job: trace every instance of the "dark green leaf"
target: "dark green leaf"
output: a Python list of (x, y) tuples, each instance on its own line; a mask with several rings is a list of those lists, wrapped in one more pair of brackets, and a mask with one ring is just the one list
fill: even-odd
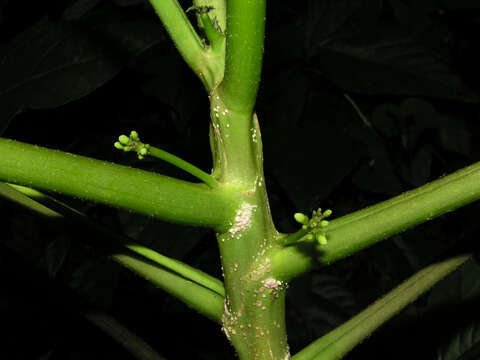
[(53, 277), (55, 277), (63, 264), (68, 254), (70, 247), (70, 239), (63, 236), (59, 236), (48, 243), (45, 250), (45, 260), (48, 274)]
[(429, 307), (432, 311), (443, 307), (464, 306), (469, 303), (476, 304), (480, 298), (480, 266), (472, 261), (470, 261), (461, 268), (433, 288), (429, 298)]
[(440, 6), (441, 6), (447, 9), (458, 10), (465, 9), (463, 10), (470, 9), (478, 9), (480, 8), (480, 4), (478, 0), (440, 0)]
[(111, 303), (114, 291), (118, 283), (119, 267), (114, 263), (108, 259), (95, 256), (91, 253), (85, 252), (85, 250), (79, 248), (68, 262), (66, 262), (61, 272), (62, 276), (69, 286), (75, 290), (90, 301), (99, 306), (104, 307), (108, 307)]
[(453, 118), (449, 116), (439, 115), (437, 118), (438, 123), (442, 126), (439, 129), (439, 133), (442, 146), (444, 149), (464, 155), (469, 155), (470, 151), (470, 132), (468, 129), (464, 120), (460, 118)]
[(158, 249), (162, 254), (179, 259), (183, 257), (200, 239), (209, 230), (198, 228), (193, 228), (162, 222), (154, 221), (156, 220), (141, 215), (119, 211), (118, 216), (124, 232), (127, 236), (142, 244), (154, 249)]
[(314, 98), (309, 101), (304, 114), (305, 118), (310, 119), (315, 123), (303, 128), (290, 127), (265, 130), (265, 163), (267, 168), (290, 195), (297, 209), (310, 209), (318, 205), (320, 201), (324, 199), (357, 164), (363, 152), (359, 144), (349, 133), (340, 119), (334, 121), (324, 118), (322, 113), (318, 109), (319, 98)]
[(78, 0), (75, 2), (65, 10), (62, 17), (67, 20), (75, 20), (79, 19), (100, 3), (100, 0)]
[(11, 118), (24, 108), (48, 108), (60, 106), (85, 96), (114, 77), (131, 58), (163, 39), (160, 28), (155, 23), (141, 22), (104, 24), (92, 28), (71, 24), (56, 24), (48, 22), (41, 22), (34, 25), (14, 39), (0, 50), (0, 111), (0, 131), (4, 130)]
[(361, 2), (349, 0), (330, 0), (320, 2), (317, 6), (324, 7), (324, 11), (312, 11), (307, 19), (307, 52), (313, 56), (318, 71), (345, 90), (369, 94), (400, 94), (421, 95), (465, 101), (478, 101), (478, 96), (467, 89), (461, 80), (447, 65), (448, 61), (424, 46), (398, 25), (382, 22), (379, 16), (373, 11), (367, 11), (372, 2)]
[(438, 356), (437, 360), (477, 360), (480, 356), (480, 327), (478, 323), (472, 323), (460, 330), (451, 337), (447, 344), (438, 351)]
[(113, 0), (113, 2), (117, 5), (122, 7), (126, 7), (139, 4), (143, 4), (148, 3), (144, 0)]
[(415, 155), (411, 165), (410, 176), (410, 183), (414, 186), (420, 186), (426, 183), (429, 178), (430, 174), (432, 159), (432, 150), (427, 144), (419, 149)]
[(388, 151), (375, 135), (365, 129), (362, 139), (367, 140), (365, 141), (369, 156), (369, 161), (360, 168), (353, 178), (353, 183), (361, 189), (375, 193), (396, 194), (402, 190), (402, 185), (397, 176)]
[(359, 308), (351, 292), (342, 280), (334, 276), (327, 274), (316, 274), (312, 277), (298, 279), (292, 283), (287, 296), (287, 301), (291, 300), (291, 307), (293, 318), (288, 319), (290, 341), (294, 343), (300, 340), (302, 333), (306, 332), (316, 337), (320, 336), (340, 325), (358, 312)]

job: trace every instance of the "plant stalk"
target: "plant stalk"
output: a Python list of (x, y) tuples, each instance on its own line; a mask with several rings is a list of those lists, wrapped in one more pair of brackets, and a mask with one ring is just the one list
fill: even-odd
[(305, 242), (286, 247), (274, 255), (272, 262), (274, 272), (279, 279), (287, 281), (316, 267), (329, 264), (359, 251), (391, 236), (468, 204), (480, 198), (480, 162), (479, 162), (413, 190), (402, 194), (391, 199), (331, 221), (327, 229), (328, 244), (320, 247), (314, 242)]
[(56, 192), (135, 211), (167, 221), (192, 225), (211, 227), (218, 230), (225, 229), (230, 219), (234, 217), (234, 209), (230, 198), (223, 192), (211, 189), (203, 184), (196, 184), (141, 170), (27, 144), (11, 140), (0, 138), (0, 181), (9, 182), (48, 191)]

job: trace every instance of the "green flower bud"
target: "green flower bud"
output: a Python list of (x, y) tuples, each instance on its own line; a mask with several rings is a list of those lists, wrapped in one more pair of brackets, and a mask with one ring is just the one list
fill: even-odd
[(121, 144), (124, 145), (129, 145), (130, 143), (130, 138), (125, 135), (120, 135), (118, 139)]
[(332, 210), (328, 209), (323, 213), (324, 218), (325, 217), (329, 217), (332, 213)]
[(123, 150), (124, 146), (119, 142), (118, 141), (114, 143), (114, 147), (120, 150)]
[(325, 220), (321, 220), (319, 224), (320, 227), (323, 228), (327, 227), (329, 223), (329, 221)]
[(147, 155), (148, 153), (148, 149), (146, 147), (142, 147), (139, 151), (139, 154), (143, 156)]
[(316, 237), (316, 239), (320, 245), (326, 245), (327, 243), (327, 239), (325, 235), (321, 234), (317, 234)]
[(134, 141), (138, 141), (139, 140), (139, 136), (137, 132), (135, 131), (131, 131), (130, 136), (130, 138), (134, 140)]
[(309, 220), (307, 216), (302, 213), (296, 213), (295, 212), (294, 217), (297, 222), (302, 224), (305, 225), (307, 224)]
[(314, 239), (314, 236), (311, 234), (307, 234), (305, 237), (305, 239), (310, 241)]

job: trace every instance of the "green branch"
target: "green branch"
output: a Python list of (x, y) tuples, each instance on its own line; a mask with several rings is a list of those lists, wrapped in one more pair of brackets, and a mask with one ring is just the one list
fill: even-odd
[(111, 257), (116, 261), (174, 296), (183, 302), (188, 306), (216, 322), (221, 323), (221, 317), (223, 313), (224, 297), (206, 288), (191, 281), (166, 270), (153, 263), (150, 263), (141, 258), (126, 254), (116, 254)]
[[(0, 195), (42, 215), (57, 217), (65, 217), (91, 229), (104, 238), (102, 243), (94, 242), (97, 248), (108, 248), (109, 252), (116, 248), (115, 254), (109, 254), (113, 259), (178, 298), (192, 308), (212, 319), (219, 322), (222, 309), (218, 306), (219, 296), (223, 299), (225, 292), (221, 281), (201, 271), (174, 259), (169, 258), (143, 246), (131, 243), (130, 239), (126, 239), (91, 221), (83, 214), (52, 198), (33, 189), (11, 184), (0, 184)], [(114, 246), (106, 245), (108, 239)]]
[(414, 275), (382, 298), (354, 317), (324, 336), (320, 338), (293, 356), (292, 360), (335, 360), (340, 359), (344, 356), (352, 349), (368, 337), (383, 324), (420, 296), (427, 291), (436, 283), (452, 272), (468, 260), (471, 256), (459, 256), (429, 266)]
[[(13, 187), (3, 183), (0, 183), (0, 197), (4, 198), (20, 205), (31, 210), (40, 215), (47, 217), (53, 218), (62, 217), (62, 215), (46, 206), (32, 199), (25, 194), (23, 194), (17, 190)], [(24, 188), (30, 190), (32, 189), (26, 188)]]
[[(193, 71), (200, 79), (209, 93), (223, 78), (225, 55), (225, 42), (223, 34), (215, 38), (216, 41), (209, 46), (201, 39), (188, 19), (185, 13), (177, 0), (149, 0), (152, 6), (165, 27), (176, 47), (183, 58)], [(222, 1), (217, 1), (213, 2), (223, 5)], [(220, 16), (221, 10), (217, 11), (213, 10)]]
[(222, 282), (216, 278), (212, 277), (201, 271), (185, 264), (181, 262), (158, 253), (144, 246), (136, 244), (129, 244), (125, 246), (131, 250), (158, 264), (163, 266), (170, 270), (195, 283), (201, 285), (210, 290), (223, 297), (225, 296), (225, 290)]
[(0, 181), (9, 182), (35, 188), (69, 195), (134, 211), (168, 221), (186, 224), (211, 227), (217, 229), (226, 229), (229, 219), (234, 217), (234, 204), (229, 197), (219, 191), (210, 189), (202, 184), (196, 184), (141, 170), (58, 151), (0, 138)]
[(198, 75), (203, 71), (204, 64), (202, 59), (204, 55), (204, 45), (201, 39), (196, 32), (177, 0), (149, 0), (151, 4), (170, 36), (181, 55), (194, 72)]
[(378, 204), (331, 221), (326, 231), (328, 243), (320, 247), (313, 241), (306, 241), (290, 246), (285, 247), (272, 256), (272, 268), (278, 279), (287, 280), (306, 272), (319, 265), (328, 264), (355, 253), (395, 234), (472, 202), (480, 198), (480, 162), (447, 176)]
[(34, 211), (43, 215), (58, 217), (65, 217), (73, 220), (77, 223), (92, 229), (98, 234), (105, 238), (112, 239), (116, 245), (124, 244), (125, 248), (130, 250), (139, 255), (162, 266), (175, 273), (185, 278), (205, 287), (222, 296), (226, 295), (222, 282), (216, 278), (186, 264), (177, 260), (170, 258), (139, 244), (135, 244), (131, 239), (123, 237), (115, 233), (104, 227), (93, 222), (84, 214), (55, 199), (36, 190), (22, 186), (11, 184), (0, 184), (0, 196), (4, 196), (17, 203)]
[(227, 5), (226, 58), (224, 79), (220, 87), (219, 93), (224, 100), (226, 106), (230, 109), (237, 112), (249, 114), (253, 111), (260, 80), (263, 54), (265, 20), (266, 4), (266, 0), (228, 0)]

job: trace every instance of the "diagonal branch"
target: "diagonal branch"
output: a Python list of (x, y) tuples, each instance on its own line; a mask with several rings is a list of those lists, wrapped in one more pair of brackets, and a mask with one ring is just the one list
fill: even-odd
[(179, 52), (187, 63), (198, 76), (202, 71), (203, 63), (202, 58), (204, 55), (204, 45), (177, 0), (149, 0), (156, 13), (162, 22)]
[(50, 217), (65, 217), (91, 229), (106, 239), (111, 239), (117, 244), (124, 244), (125, 248), (183, 277), (207, 288), (222, 296), (226, 295), (223, 284), (220, 280), (182, 262), (175, 259), (170, 258), (140, 244), (136, 244), (130, 239), (119, 235), (102, 226), (97, 224), (89, 219), (86, 215), (51, 197), (44, 194), (34, 189), (12, 184), (4, 184), (0, 183), (0, 195), (20, 204), (42, 215)]
[(391, 199), (331, 221), (327, 229), (328, 244), (319, 247), (313, 242), (305, 242), (285, 247), (277, 252), (272, 258), (272, 268), (278, 279), (289, 280), (320, 265), (328, 264), (355, 253), (395, 234), (472, 202), (480, 198), (480, 163), (476, 163), (449, 175)]
[[(200, 79), (209, 93), (218, 85), (223, 77), (225, 58), (225, 39), (223, 33), (218, 33), (216, 40), (207, 45), (205, 41), (200, 38), (177, 0), (149, 0), (152, 6), (165, 27), (176, 47), (183, 58), (193, 71)], [(217, 15), (215, 21), (220, 21), (220, 25), (224, 23), (225, 13), (225, 5), (223, 0), (210, 0), (208, 5), (219, 6), (213, 11)], [(196, 1), (201, 5), (207, 5), (204, 1)], [(209, 22), (214, 20), (207, 16)]]
[(306, 347), (294, 356), (292, 360), (332, 360), (340, 359), (348, 353), (353, 348), (364, 340), (383, 324), (409, 304), (414, 301), (422, 294), (429, 290), (432, 286), (470, 259), (470, 255), (463, 255), (431, 265), (414, 275), (382, 298), (348, 321)]
[[(0, 195), (40, 214), (46, 216), (61, 217), (65, 216), (84, 226), (90, 228), (103, 237), (103, 243), (95, 242), (96, 247), (106, 251), (114, 260), (168, 292), (202, 314), (218, 322), (223, 311), (223, 297), (224, 291), (223, 286), (219, 280), (211, 276), (178, 261), (159, 254), (152, 250), (139, 245), (131, 244), (125, 246), (121, 244), (128, 242), (120, 236), (92, 222), (83, 214), (35, 190), (15, 185), (0, 184)], [(113, 244), (109, 246), (108, 242)]]

